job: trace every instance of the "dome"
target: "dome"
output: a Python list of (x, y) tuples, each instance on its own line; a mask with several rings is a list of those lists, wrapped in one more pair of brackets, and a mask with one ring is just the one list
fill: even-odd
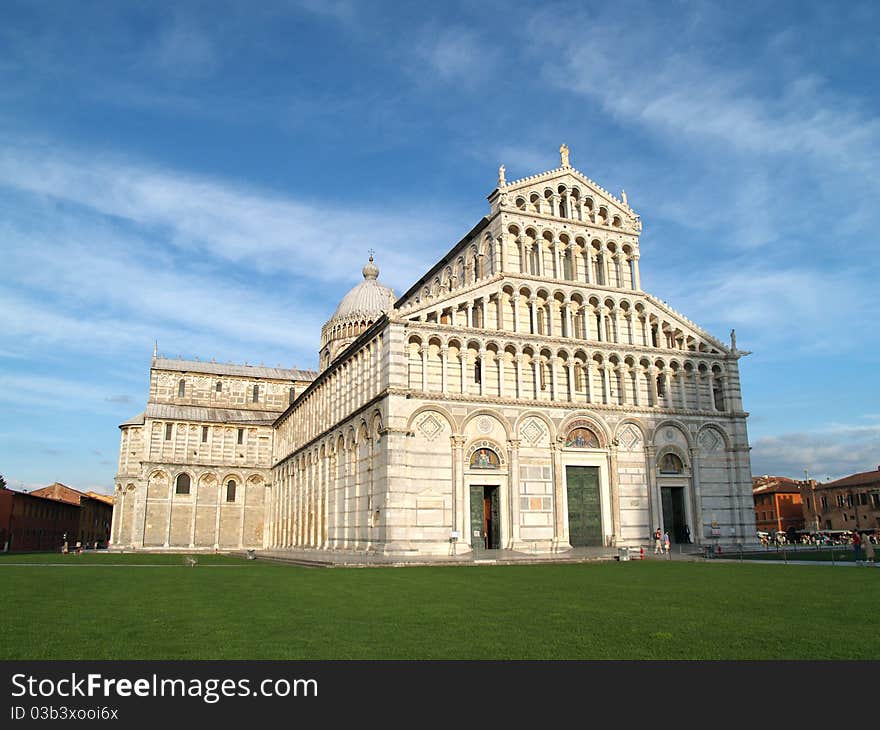
[(364, 280), (349, 291), (343, 298), (328, 323), (338, 319), (359, 318), (366, 318), (374, 320), (391, 308), (394, 296), (393, 290), (380, 284), (378, 280), (379, 269), (373, 262), (372, 254), (362, 271)]

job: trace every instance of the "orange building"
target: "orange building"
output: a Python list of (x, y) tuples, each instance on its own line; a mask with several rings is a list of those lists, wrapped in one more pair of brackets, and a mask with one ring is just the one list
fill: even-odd
[(753, 478), (753, 495), (757, 531), (769, 532), (772, 536), (779, 532), (786, 532), (790, 529), (800, 530), (804, 528), (804, 517), (800, 486), (800, 482), (785, 477), (765, 476)]
[(97, 544), (106, 548), (109, 539), (112, 514), (112, 497), (92, 492), (85, 493), (57, 482), (49, 486), (29, 492), (20, 492), (4, 488), (0, 489), (0, 551), (25, 551), (60, 550), (65, 540), (72, 551), (79, 541), (84, 547), (92, 548)]

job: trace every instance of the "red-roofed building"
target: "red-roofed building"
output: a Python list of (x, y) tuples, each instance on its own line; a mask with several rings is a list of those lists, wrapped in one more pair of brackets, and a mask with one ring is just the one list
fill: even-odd
[(830, 482), (818, 483), (813, 480), (807, 483), (800, 482), (806, 522), (810, 529), (827, 530), (877, 530), (880, 526), (880, 465), (876, 470), (858, 473)]
[(804, 528), (804, 518), (800, 483), (789, 478), (776, 476), (753, 477), (753, 496), (757, 530), (767, 532), (774, 536), (777, 531), (786, 532), (790, 529), (800, 530)]
[(0, 490), (0, 551), (49, 551), (60, 550), (66, 540), (71, 551), (79, 541), (85, 547), (94, 547), (95, 543), (105, 547), (109, 539), (112, 514), (112, 498), (104, 495), (84, 493), (57, 482), (49, 486), (29, 492), (20, 492), (4, 488)]

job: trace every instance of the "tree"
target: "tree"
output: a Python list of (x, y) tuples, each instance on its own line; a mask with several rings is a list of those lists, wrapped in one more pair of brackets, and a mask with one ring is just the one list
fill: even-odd
[(0, 489), (4, 489), (7, 487), (7, 483), (3, 475), (1, 473), (0, 476)]

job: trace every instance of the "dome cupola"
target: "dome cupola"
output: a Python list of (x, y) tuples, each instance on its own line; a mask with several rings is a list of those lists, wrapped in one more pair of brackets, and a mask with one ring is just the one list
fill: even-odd
[(362, 270), (363, 280), (349, 291), (340, 302), (334, 313), (322, 328), (320, 360), (321, 369), (327, 367), (335, 357), (381, 316), (392, 309), (394, 301), (394, 291), (378, 282), (379, 271), (371, 254), (367, 263)]

